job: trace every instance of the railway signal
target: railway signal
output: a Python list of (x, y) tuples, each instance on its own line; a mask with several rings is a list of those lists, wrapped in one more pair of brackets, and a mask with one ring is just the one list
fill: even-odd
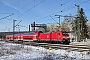
[(35, 24), (35, 23), (34, 21), (31, 25), (32, 28), (33, 26), (35, 32), (35, 27), (40, 27), (44, 28), (44, 32), (46, 32), (47, 25), (45, 24)]

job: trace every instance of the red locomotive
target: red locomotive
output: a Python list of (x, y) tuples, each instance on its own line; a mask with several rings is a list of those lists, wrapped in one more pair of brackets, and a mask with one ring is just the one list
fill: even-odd
[(40, 33), (38, 37), (38, 41), (49, 41), (54, 42), (52, 41), (56, 42), (67, 43), (71, 42), (70, 41), (69, 33), (68, 35), (67, 32), (63, 31), (56, 31), (58, 32), (45, 33)]
[[(37, 41), (41, 41), (46, 42), (44, 41), (53, 42), (59, 42), (63, 43), (68, 44), (70, 43), (70, 39), (69, 34), (65, 31), (60, 31), (47, 33), (42, 33), (41, 31), (39, 32), (31, 32), (27, 33), (19, 34), (14, 35), (14, 40), (28, 40)], [(7, 35), (6, 38), (6, 40), (13, 40), (13, 35)]]

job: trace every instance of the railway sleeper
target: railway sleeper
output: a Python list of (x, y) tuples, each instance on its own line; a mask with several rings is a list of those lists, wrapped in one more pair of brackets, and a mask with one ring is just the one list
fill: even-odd
[(83, 55), (87, 55), (90, 54), (90, 51), (83, 51), (82, 53)]

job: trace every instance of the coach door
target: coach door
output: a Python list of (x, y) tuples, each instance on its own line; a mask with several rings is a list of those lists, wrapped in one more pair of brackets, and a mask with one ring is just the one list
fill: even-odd
[(57, 35), (58, 40), (60, 40), (60, 31)]

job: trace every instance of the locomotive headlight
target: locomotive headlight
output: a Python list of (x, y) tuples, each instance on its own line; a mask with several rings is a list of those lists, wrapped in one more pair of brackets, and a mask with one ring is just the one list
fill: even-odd
[(21, 37), (22, 36), (18, 36), (19, 40)]
[(65, 38), (65, 36), (62, 37)]

